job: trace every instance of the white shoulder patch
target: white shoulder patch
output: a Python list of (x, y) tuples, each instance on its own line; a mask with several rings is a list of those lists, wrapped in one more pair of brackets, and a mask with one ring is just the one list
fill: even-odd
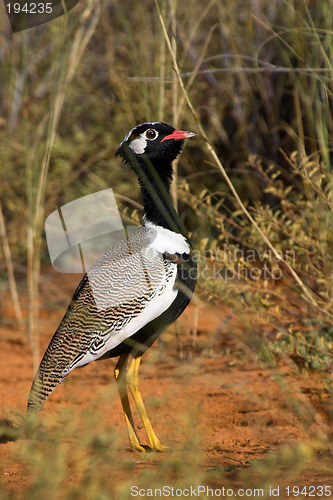
[(145, 227), (154, 229), (156, 232), (156, 236), (150, 244), (149, 247), (153, 248), (161, 253), (180, 254), (186, 253), (187, 254), (191, 251), (188, 243), (186, 239), (182, 234), (176, 233), (161, 226), (156, 225), (146, 219), (144, 222)]

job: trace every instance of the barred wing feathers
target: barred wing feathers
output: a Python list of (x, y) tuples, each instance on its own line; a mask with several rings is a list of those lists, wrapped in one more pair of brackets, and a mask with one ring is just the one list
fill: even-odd
[(99, 358), (131, 336), (141, 328), (164, 312), (176, 298), (178, 291), (174, 287), (177, 271), (177, 265), (169, 260), (163, 258), (162, 254), (153, 247), (156, 233), (153, 228), (139, 227), (134, 234), (124, 239), (104, 253), (96, 262), (82, 279), (75, 293), (63, 319), (53, 337), (44, 355), (32, 386), (28, 403), (29, 410), (37, 411), (52, 392), (74, 368), (81, 366)]

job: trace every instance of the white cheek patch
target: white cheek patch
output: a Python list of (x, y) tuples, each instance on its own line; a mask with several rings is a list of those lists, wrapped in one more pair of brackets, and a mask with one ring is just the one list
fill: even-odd
[(142, 135), (130, 142), (129, 146), (132, 151), (136, 154), (143, 154), (145, 151), (147, 144), (147, 139)]

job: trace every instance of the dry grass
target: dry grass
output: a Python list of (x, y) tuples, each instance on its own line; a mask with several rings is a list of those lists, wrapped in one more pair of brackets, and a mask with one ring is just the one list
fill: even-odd
[[(39, 358), (37, 328), (39, 293), (43, 288), (39, 265), (48, 259), (43, 230), (44, 218), (57, 207), (86, 194), (112, 186), (119, 195), (121, 214), (138, 221), (140, 207), (130, 174), (113, 156), (117, 145), (128, 129), (138, 122), (160, 119), (188, 129), (200, 130), (203, 138), (187, 145), (174, 186), (173, 197), (198, 249), (200, 273), (197, 303), (229, 307), (248, 331), (247, 347), (267, 365), (276, 366), (276, 359), (297, 361), (303, 371), (321, 370), (323, 390), (331, 391), (332, 335), (332, 180), (331, 167), (333, 122), (332, 117), (332, 21), (330, 1), (324, 0), (319, 8), (304, 0), (284, 3), (282, 8), (270, 2), (224, 1), (199, 2), (155, 1), (136, 3), (129, 0), (122, 3), (109, 2), (80, 4), (66, 16), (44, 26), (12, 36), (5, 15), (0, 18), (0, 116), (1, 234), (0, 289), (10, 286), (18, 324), (22, 323), (22, 304), (28, 304), (26, 339), (33, 345), (36, 364)], [(261, 467), (270, 469), (273, 478), (279, 459), (292, 468), (296, 454), (300, 463), (308, 464), (308, 457), (327, 440), (330, 431), (319, 422), (317, 441), (311, 450), (298, 447), (281, 452)], [(114, 449), (104, 445), (110, 439), (104, 431), (97, 437), (87, 429), (88, 446), (97, 447), (84, 466), (90, 469), (105, 461), (116, 461)], [(57, 480), (52, 499), (58, 496), (68, 460), (80, 465), (77, 453), (73, 459), (60, 434), (55, 439)], [(193, 442), (180, 460), (187, 466), (180, 470), (183, 478), (196, 475), (202, 479)], [(49, 460), (49, 451), (32, 442), (22, 452), (24, 460), (32, 456), (32, 469)], [(50, 471), (45, 467), (41, 479), (31, 486), (30, 497), (38, 498), (49, 485)], [(305, 422), (320, 417), (299, 400), (294, 410)], [(107, 498), (99, 474), (89, 498)], [(280, 279), (262, 279), (262, 270), (279, 269)], [(126, 486), (119, 484), (114, 493), (126, 499)], [(165, 459), (166, 475), (176, 466), (172, 459)], [(222, 279), (226, 272), (232, 273), (233, 279)], [(258, 280), (251, 271), (255, 268), (260, 275)], [(214, 351), (214, 335), (208, 348)], [(194, 328), (192, 344), (197, 343)], [(80, 490), (72, 493), (73, 498), (80, 495)], [(130, 192), (132, 200), (124, 201)]]

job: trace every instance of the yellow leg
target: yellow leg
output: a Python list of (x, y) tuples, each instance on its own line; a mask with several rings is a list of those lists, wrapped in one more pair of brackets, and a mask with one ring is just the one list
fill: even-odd
[(161, 445), (159, 440), (156, 435), (151, 424), (146, 411), (139, 388), (139, 368), (141, 360), (141, 357), (137, 357), (132, 359), (128, 368), (126, 376), (126, 383), (129, 388), (134, 400), (145, 429), (148, 439), (150, 447), (155, 450), (160, 451), (165, 451), (168, 449), (166, 447)]
[(146, 450), (140, 445), (138, 437), (135, 430), (126, 388), (126, 377), (128, 354), (120, 356), (117, 364), (114, 371), (114, 375), (116, 380), (124, 414), (131, 448), (133, 450), (142, 451)]

